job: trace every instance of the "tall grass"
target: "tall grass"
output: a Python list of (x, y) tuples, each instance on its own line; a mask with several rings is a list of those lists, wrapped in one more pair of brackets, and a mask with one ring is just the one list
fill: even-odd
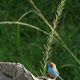
[(66, 0), (61, 0), (61, 1), (58, 6), (57, 9), (55, 16), (55, 19), (53, 21), (53, 28), (51, 33), (50, 31), (50, 36), (47, 37), (47, 45), (45, 45), (45, 50), (44, 54), (43, 59), (44, 62), (40, 64), (42, 64), (43, 73), (42, 73), (45, 77), (47, 74), (47, 65), (50, 59), (50, 57), (52, 53), (52, 45), (56, 42), (54, 41), (58, 41), (56, 40), (57, 38), (55, 36), (54, 29), (55, 31), (58, 26), (58, 24), (62, 15), (64, 9), (65, 3)]
[[(55, 19), (53, 21), (53, 25), (52, 27), (46, 19), (41, 12), (36, 6), (32, 0), (29, 0), (30, 2), (33, 6), (35, 10), (35, 13), (46, 23), (51, 30), (48, 37), (47, 38), (47, 45), (45, 45), (45, 50), (43, 58), (43, 64), (41, 61), (42, 66), (42, 70), (41, 71), (42, 75), (44, 75), (45, 76), (47, 72), (46, 73), (47, 69), (47, 65), (51, 54), (52, 49), (51, 45), (55, 42), (55, 40), (59, 42), (71, 55), (80, 66), (80, 62), (76, 57), (73, 52), (72, 53), (70, 49), (69, 49), (61, 38), (55, 30), (57, 27), (60, 19), (62, 15), (63, 10), (65, 5), (66, 0), (61, 0), (60, 4), (59, 4), (56, 12)], [(56, 35), (57, 38), (55, 38)]]
[(56, 29), (58, 26), (58, 24), (62, 15), (63, 10), (65, 5), (65, 1), (67, 0), (61, 0), (60, 4), (59, 4), (55, 15), (55, 19), (53, 21), (53, 26), (50, 24), (41, 12), (36, 6), (32, 0), (29, 0), (31, 4), (32, 4), (34, 9), (30, 12), (33, 12), (39, 16), (43, 21), (46, 25), (47, 24), (50, 29), (50, 32), (49, 33), (37, 27), (27, 23), (21, 22), (20, 21), (21, 21), (24, 16), (25, 18), (25, 14), (26, 16), (29, 12), (24, 13), (18, 20), (18, 21), (12, 21), (14, 22), (10, 21), (4, 21), (0, 22), (0, 24), (5, 24), (3, 25), (7, 24), (11, 25), (14, 24), (19, 26), (17, 26), (18, 34), (17, 33), (18, 41), (19, 43), (19, 37), (20, 39), (19, 32), (19, 27), (20, 29), (19, 25), (23, 25), (34, 29), (44, 33), (45, 35), (46, 33), (47, 39), (47, 44), (45, 46), (45, 50), (43, 58), (43, 63), (41, 63), (42, 65), (42, 69), (41, 73), (42, 71), (42, 75), (46, 75), (47, 71), (46, 73), (47, 67), (47, 65), (49, 60), (52, 53), (51, 54), (52, 48), (52, 43), (53, 45), (55, 41), (56, 43), (56, 41), (60, 44), (69, 52), (76, 62), (80, 65), (80, 61), (78, 60), (74, 54), (67, 46), (59, 35), (56, 31)]

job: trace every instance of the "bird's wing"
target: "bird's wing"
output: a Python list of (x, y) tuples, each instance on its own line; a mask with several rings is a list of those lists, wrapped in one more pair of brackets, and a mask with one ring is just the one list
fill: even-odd
[(48, 72), (49, 72), (56, 77), (60, 76), (59, 75), (53, 68), (49, 67), (48, 68)]

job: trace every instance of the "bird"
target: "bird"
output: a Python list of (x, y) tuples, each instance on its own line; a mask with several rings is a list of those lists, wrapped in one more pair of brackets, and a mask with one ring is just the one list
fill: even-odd
[(48, 65), (48, 73), (50, 77), (56, 80), (56, 79), (61, 80), (63, 80), (60, 76), (55, 64), (52, 62), (51, 61)]

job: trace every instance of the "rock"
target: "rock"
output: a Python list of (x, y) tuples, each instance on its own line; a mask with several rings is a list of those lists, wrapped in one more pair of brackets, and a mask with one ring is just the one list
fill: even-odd
[(31, 72), (26, 69), (25, 68), (22, 64), (18, 63), (4, 62), (0, 62), (0, 80), (52, 80), (46, 77), (35, 77)]

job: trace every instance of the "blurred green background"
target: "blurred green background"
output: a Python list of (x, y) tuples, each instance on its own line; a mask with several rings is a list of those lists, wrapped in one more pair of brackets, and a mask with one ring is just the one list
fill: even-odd
[[(41, 67), (40, 61), (42, 61), (44, 48), (44, 44), (45, 46), (47, 42), (47, 37), (45, 34), (33, 29), (26, 26), (20, 26), (20, 24), (18, 29), (18, 25), (0, 25), (0, 61), (6, 61), (17, 62), (21, 63), (29, 70), (35, 75), (35, 72), (41, 75), (39, 70)], [(66, 3), (66, 4), (62, 17), (60, 21), (59, 27), (57, 28), (57, 32), (58, 32), (60, 36), (67, 45), (71, 51), (75, 54), (75, 55), (80, 61), (80, 0), (68, 0)], [(52, 45), (53, 47), (53, 51), (51, 56), (51, 60), (56, 63), (60, 73), (64, 80), (80, 80), (80, 67), (72, 57), (67, 50), (66, 50), (60, 45), (56, 42), (55, 43), (56, 44)], [(29, 11), (33, 9), (32, 5), (30, 3), (28, 0), (0, 0), (0, 21), (17, 21), (24, 13)], [(57, 7), (60, 0), (33, 0), (35, 4), (36, 4), (48, 21), (52, 24), (56, 10)], [(37, 15), (33, 13), (29, 13), (28, 15), (24, 17), (21, 21), (26, 23), (26, 22), (36, 26), (48, 32), (49, 32), (49, 28), (48, 27)], [(66, 65), (73, 64), (73, 66), (70, 66), (66, 67), (62, 65)]]

